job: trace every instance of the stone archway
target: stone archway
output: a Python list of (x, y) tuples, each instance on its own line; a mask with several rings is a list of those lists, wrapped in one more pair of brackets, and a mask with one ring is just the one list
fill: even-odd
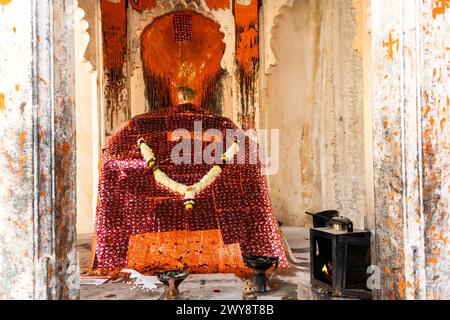
[[(289, 224), (304, 226), (310, 224), (304, 212), (336, 209), (352, 219), (359, 228), (366, 227), (366, 174), (364, 144), (366, 140), (363, 101), (363, 83), (358, 79), (363, 79), (363, 59), (361, 54), (353, 48), (358, 25), (351, 0), (343, 1), (293, 1), (281, 7), (273, 22), (265, 21), (271, 25), (270, 41), (272, 54), (276, 59), (268, 63), (276, 65), (268, 69), (266, 64), (268, 95), (267, 107), (264, 111), (267, 128), (272, 129), (282, 128), (280, 132), (282, 165), (279, 174), (270, 178), (273, 201), (280, 219)], [(292, 41), (292, 37), (302, 40)]]

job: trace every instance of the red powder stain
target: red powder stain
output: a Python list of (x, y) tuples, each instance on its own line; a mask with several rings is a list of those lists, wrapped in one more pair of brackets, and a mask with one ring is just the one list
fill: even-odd
[(15, 34), (17, 31), (16, 26), (15, 28), (14, 26), (12, 30)]
[(444, 119), (441, 119), (440, 126), (441, 126), (441, 130), (443, 131), (445, 126), (446, 120), (446, 118), (442, 118)]
[(244, 28), (251, 25), (256, 25), (258, 22), (258, 0), (252, 0), (250, 4), (248, 5), (240, 4), (236, 2), (235, 6), (236, 26)]
[(20, 142), (19, 153), (20, 151), (19, 168), (19, 172), (23, 172), (25, 163), (28, 159), (28, 155), (25, 152), (26, 133), (27, 132), (21, 131), (19, 135)]
[(434, 126), (435, 123), (435, 119), (432, 117), (430, 117), (430, 125), (433, 126)]
[(131, 0), (130, 3), (133, 8), (134, 9), (141, 12), (145, 11), (147, 9), (151, 9), (155, 7), (157, 3), (157, 1), (155, 0), (141, 0), (137, 1), (137, 3), (133, 0)]
[(447, 245), (448, 241), (448, 237), (444, 237), (443, 232), (444, 231), (440, 231), (439, 236), (439, 240), (443, 242), (445, 246)]
[(25, 142), (26, 137), (26, 133), (25, 132), (21, 132), (20, 135), (21, 148), (22, 148)]
[(399, 294), (401, 299), (404, 299), (405, 295), (405, 281), (403, 279), (399, 279), (398, 284)]
[(400, 159), (399, 158), (400, 152), (400, 148), (398, 143), (395, 143), (394, 147), (395, 159), (396, 160)]
[(231, 0), (206, 0), (206, 2), (209, 8), (214, 10), (225, 9), (229, 9), (231, 5)]
[(387, 221), (387, 224), (388, 228), (392, 230), (393, 228), (394, 230), (394, 224), (392, 220), (392, 219), (389, 218)]
[(0, 5), (6, 5), (12, 2), (12, 0), (0, 0)]
[(434, 0), (434, 2), (432, 8), (432, 15), (433, 19), (436, 19), (438, 15), (444, 15), (446, 12), (446, 10), (450, 9), (450, 0)]
[(437, 263), (437, 258), (435, 257), (431, 257), (433, 258), (429, 258), (427, 261), (428, 264), (431, 264), (436, 265)]
[(0, 111), (4, 111), (5, 109), (5, 95), (2, 93), (0, 93)]
[(390, 270), (389, 266), (385, 266), (385, 273), (388, 275), (390, 275)]
[(72, 149), (72, 145), (68, 144), (62, 144), (61, 146), (61, 150), (65, 153), (70, 153)]
[(245, 73), (249, 75), (252, 73), (255, 60), (259, 59), (258, 28), (258, 20), (259, 12), (257, 0), (252, 0), (251, 5), (242, 5), (238, 3), (235, 4), (235, 12), (236, 26), (238, 34), (237, 47), (237, 59), (239, 64), (243, 65)]
[(431, 110), (431, 108), (428, 104), (425, 110), (424, 117), (427, 117)]

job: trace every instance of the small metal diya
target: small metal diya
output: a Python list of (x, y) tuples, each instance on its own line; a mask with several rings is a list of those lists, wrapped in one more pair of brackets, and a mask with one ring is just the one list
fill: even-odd
[[(269, 282), (274, 276), (277, 273), (279, 260), (278, 258), (259, 256), (247, 255), (244, 259), (247, 266), (253, 269), (253, 282), (256, 289), (256, 293), (264, 293), (270, 291)], [(270, 269), (275, 264), (275, 268), (270, 278), (267, 278), (266, 271)]]
[(169, 270), (171, 271), (166, 271), (158, 274), (157, 277), (161, 282), (167, 286), (168, 286), (168, 296), (172, 298), (178, 296), (180, 292), (178, 288), (181, 283), (189, 276), (189, 273), (185, 271), (179, 270)]

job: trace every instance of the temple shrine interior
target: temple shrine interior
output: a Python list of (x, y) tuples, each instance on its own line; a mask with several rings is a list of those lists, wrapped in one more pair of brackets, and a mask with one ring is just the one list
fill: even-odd
[[(428, 299), (450, 299), (450, 179), (448, 147), (450, 140), (450, 4), (448, 0), (97, 0), (81, 0), (46, 6), (43, 1), (36, 5), (0, 0), (0, 33), (4, 35), (3, 43), (33, 43), (33, 47), (5, 46), (0, 53), (0, 105), (1, 129), (9, 140), (0, 146), (0, 208), (9, 214), (0, 219), (0, 273), (0, 298), (142, 300), (253, 300)], [(13, 18), (23, 10), (35, 16), (32, 29), (22, 30)], [(52, 267), (41, 262), (30, 270), (44, 270), (54, 281), (33, 273), (25, 277), (21, 266), (32, 265), (51, 255)], [(15, 72), (15, 52), (32, 67)], [(14, 261), (14, 271), (6, 272), (6, 259)], [(19, 239), (20, 251), (4, 239)], [(27, 290), (27, 278), (36, 282), (34, 291)], [(10, 285), (4, 274), (18, 280)], [(32, 247), (34, 260), (24, 253)], [(24, 190), (13, 191), (19, 182)], [(19, 237), (17, 230), (28, 230)]]

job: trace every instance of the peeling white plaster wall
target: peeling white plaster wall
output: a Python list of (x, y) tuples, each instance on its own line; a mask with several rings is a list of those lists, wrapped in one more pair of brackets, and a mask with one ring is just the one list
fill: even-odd
[(79, 276), (77, 260), (75, 225), (76, 207), (75, 176), (74, 71), (73, 6), (70, 2), (45, 0), (39, 1), (24, 0), (20, 1), (3, 1), (0, 7), (0, 32), (2, 44), (0, 48), (0, 128), (2, 135), (0, 150), (0, 299), (66, 300), (79, 298)]
[[(3, 137), (0, 147), (1, 160), (0, 165), (0, 281), (0, 299), (33, 299), (33, 293), (30, 289), (34, 278), (33, 261), (34, 257), (30, 249), (33, 245), (33, 204), (29, 197), (33, 192), (33, 150), (32, 137), (24, 129), (32, 126), (32, 117), (33, 109), (31, 69), (32, 61), (31, 30), (31, 8), (30, 3), (15, 1), (8, 5), (0, 6), (0, 31), (2, 43), (9, 44), (0, 46), (0, 129)], [(12, 278), (15, 285), (10, 284)]]
[(276, 28), (272, 30), (273, 37), (271, 44), (277, 59), (275, 67), (270, 68), (267, 82), (268, 90), (268, 101), (265, 113), (266, 124), (269, 129), (281, 129), (281, 166), (279, 174), (270, 178), (272, 201), (278, 218), (288, 225), (308, 226), (311, 219), (305, 216), (304, 211), (319, 211), (329, 209), (336, 209), (354, 221), (356, 227), (364, 228), (366, 211), (366, 193), (364, 138), (363, 60), (361, 56), (353, 47), (358, 25), (353, 0), (333, 0), (327, 1), (299, 0), (294, 2), (293, 7), (286, 6), (281, 9), (281, 14), (275, 21)]
[(269, 109), (269, 125), (271, 129), (280, 129), (280, 173), (270, 179), (271, 193), (273, 204), (279, 219), (290, 225), (301, 225), (304, 221), (303, 212), (320, 206), (321, 194), (320, 173), (319, 144), (317, 128), (313, 127), (317, 113), (314, 106), (315, 100), (316, 77), (319, 60), (318, 56), (320, 31), (320, 9), (317, 0), (301, 1), (292, 8), (282, 8), (281, 15), (277, 19), (277, 26), (273, 31), (272, 45), (277, 58), (277, 66), (272, 68), (271, 74), (268, 78)]

